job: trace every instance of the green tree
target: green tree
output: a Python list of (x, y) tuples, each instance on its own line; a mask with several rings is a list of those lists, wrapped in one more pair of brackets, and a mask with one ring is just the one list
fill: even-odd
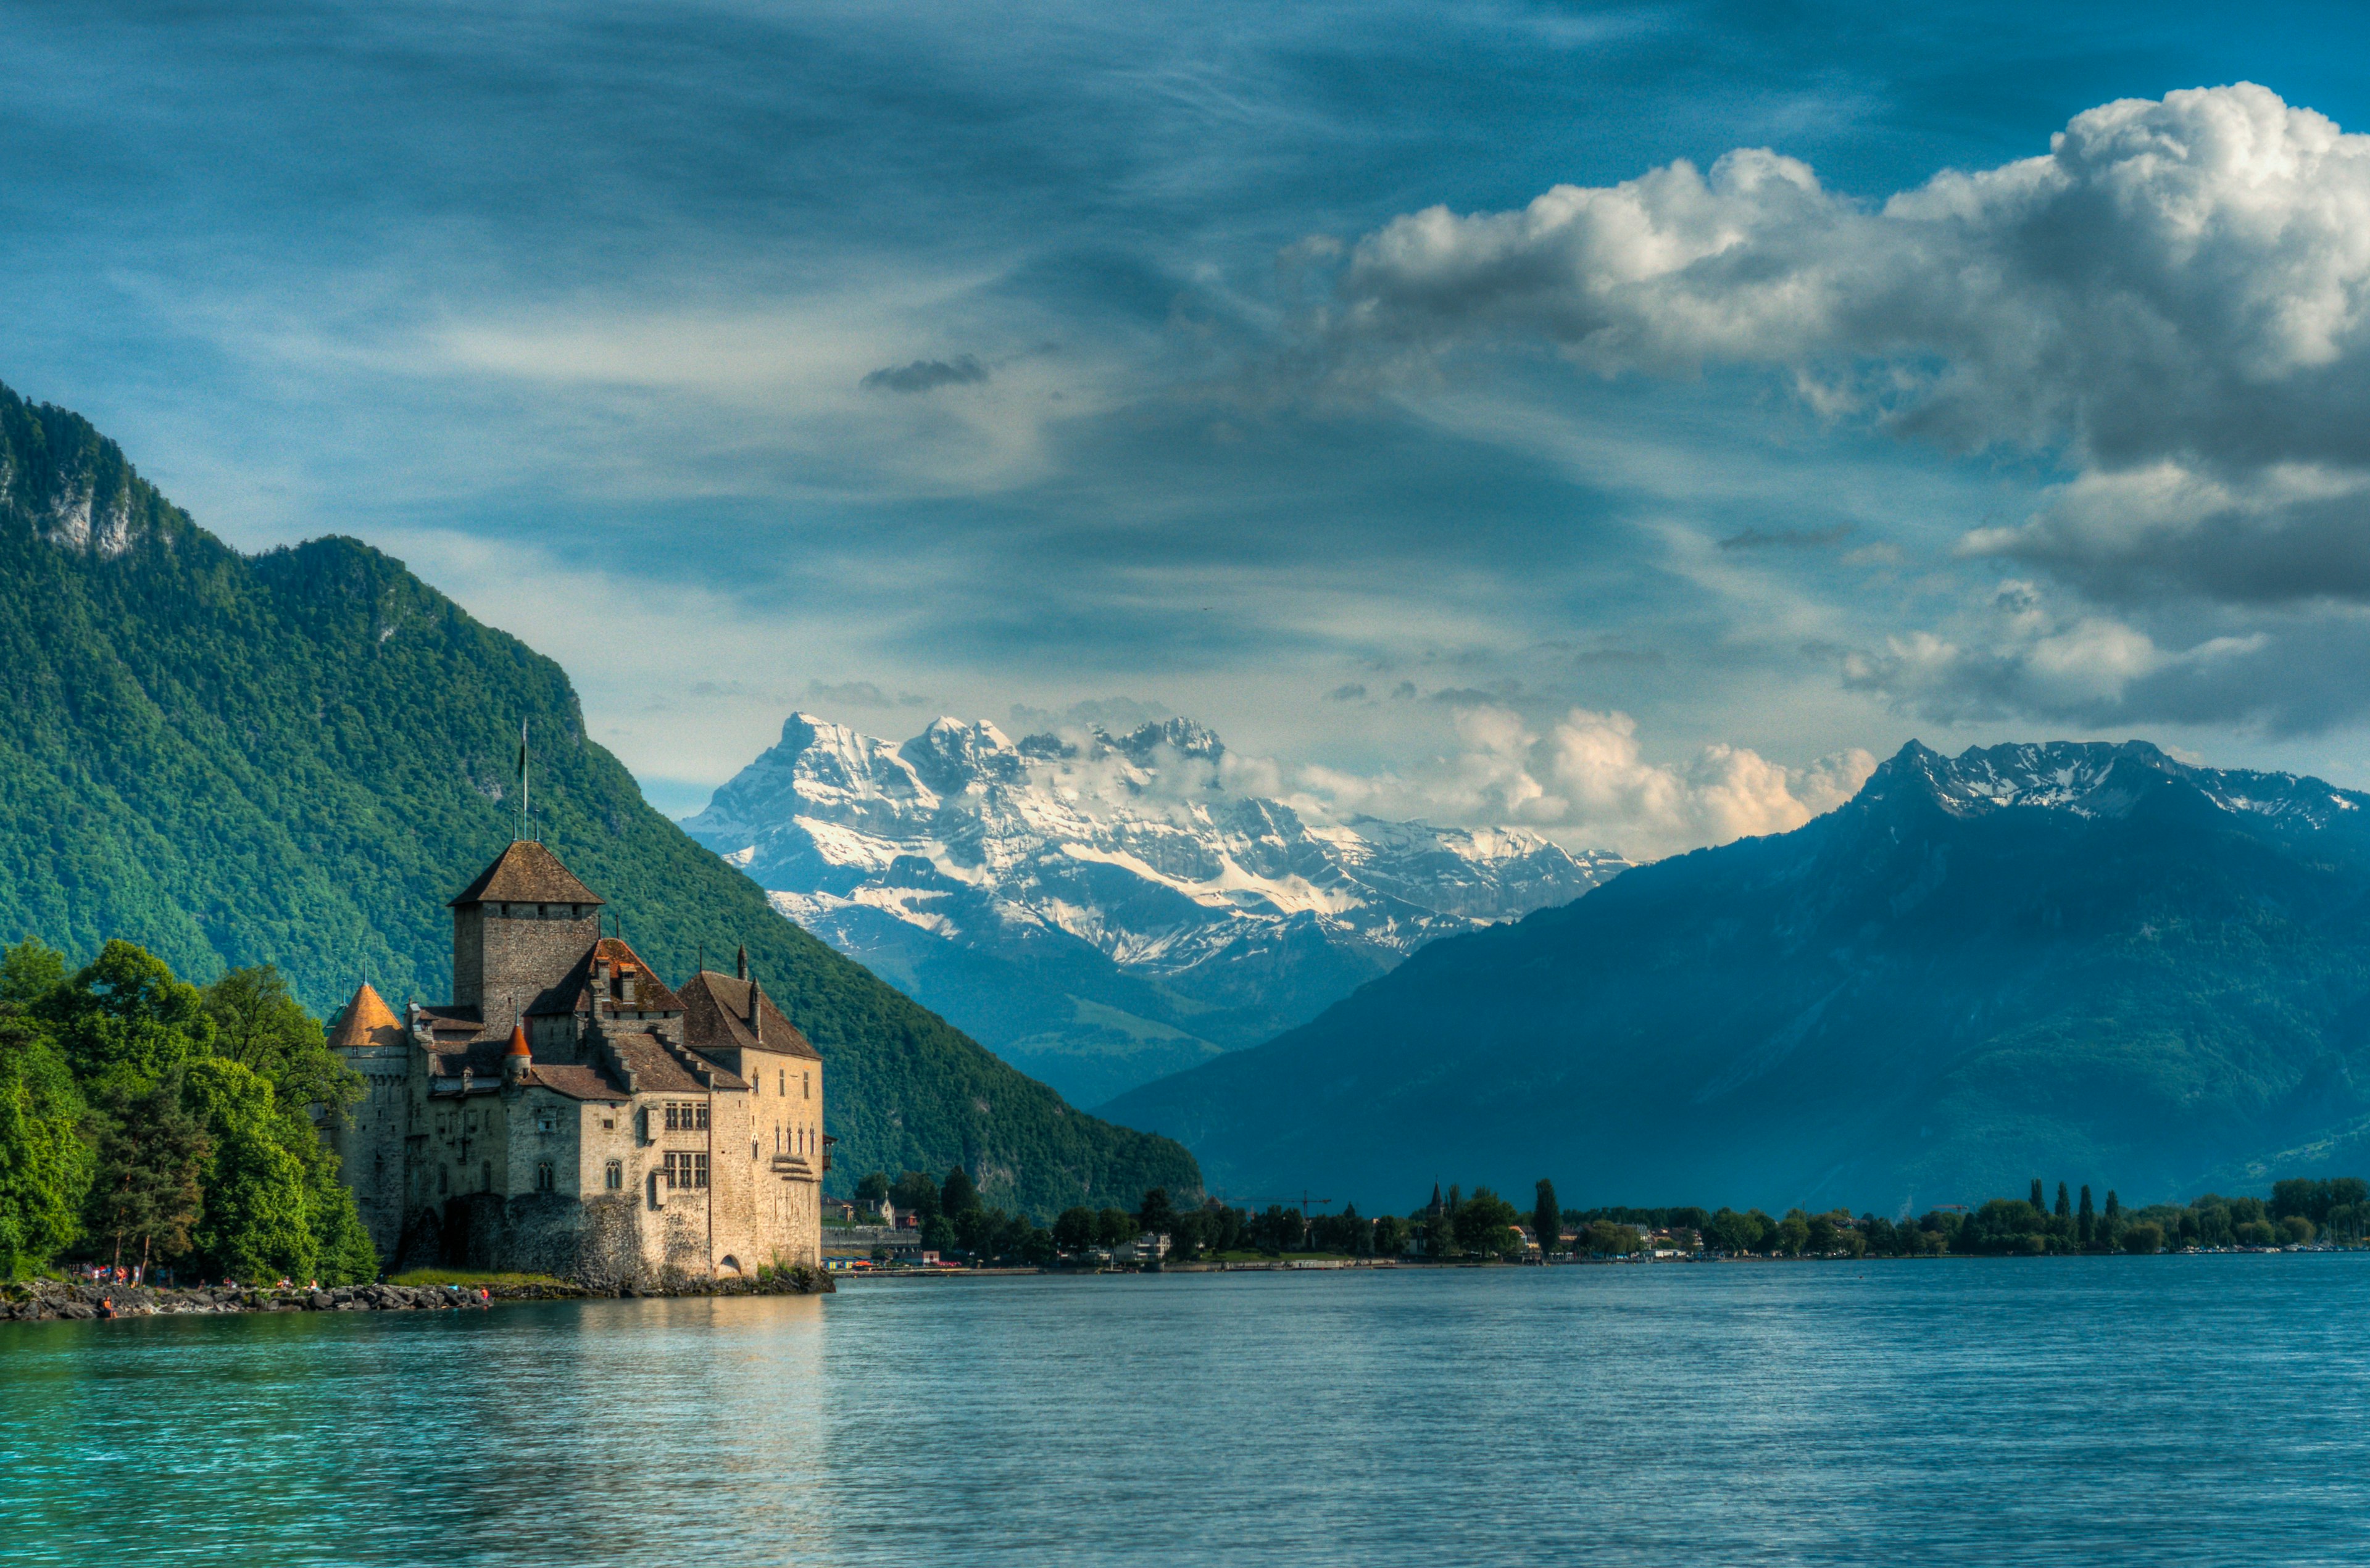
[(89, 1193), (90, 1230), (110, 1242), (113, 1263), (121, 1264), (126, 1243), (136, 1244), (143, 1269), (153, 1257), (176, 1258), (190, 1249), (191, 1229), (202, 1211), (201, 1176), (213, 1149), (203, 1123), (186, 1103), (182, 1070), (178, 1070), (151, 1086), (134, 1087), (119, 1082), (110, 1085), (95, 1109), (98, 1129), (97, 1173)]
[(302, 1280), (316, 1274), (321, 1252), (307, 1217), (308, 1181), (305, 1163), (285, 1146), (278, 1106), (270, 1082), (240, 1065), (213, 1057), (189, 1066), (186, 1081), (190, 1102), (203, 1117), (213, 1142), (202, 1179), (205, 1209), (193, 1236), (197, 1247), (215, 1270), (229, 1278), (263, 1283), (282, 1276)]
[(112, 1077), (149, 1084), (210, 1053), (213, 1025), (197, 989), (178, 979), (165, 963), (131, 943), (110, 939), (96, 960), (42, 1000), (40, 1007), (77, 1078), (86, 1083)]
[(1030, 1225), (1017, 1251), (1017, 1254), (1021, 1262), (1030, 1266), (1043, 1267), (1055, 1260), (1055, 1244), (1052, 1234), (1041, 1226)]
[(0, 953), (0, 1002), (29, 1009), (37, 1005), (64, 983), (66, 966), (64, 956), (32, 937), (29, 937)]
[(231, 970), (201, 993), (204, 1011), (213, 1023), (214, 1051), (272, 1082), (280, 1104), (292, 1109), (317, 1105), (339, 1118), (362, 1092), (360, 1078), (328, 1048), (323, 1026), (296, 1002), (278, 968), (269, 965)]
[(890, 1196), (890, 1181), (884, 1173), (872, 1172), (861, 1178), (855, 1188), (855, 1196), (858, 1201), (877, 1205)]
[(2073, 1215), (2067, 1185), (2062, 1181), (2058, 1184), (2054, 1213), (2055, 1218), (2061, 1220), (2067, 1220)]
[(952, 1219), (957, 1247), (972, 1258), (994, 1256), (1007, 1218), (1002, 1209), (984, 1207), (974, 1200), (971, 1206), (954, 1213)]
[(1821, 1214), (1807, 1218), (1804, 1250), (1814, 1255), (1829, 1255), (1840, 1249), (1842, 1232), (1832, 1215)]
[(914, 1214), (919, 1226), (941, 1214), (940, 1185), (925, 1173), (908, 1170), (901, 1174), (891, 1189), (892, 1201), (900, 1212)]
[(1383, 1215), (1375, 1221), (1372, 1242), (1375, 1256), (1392, 1258), (1400, 1256), (1405, 1251), (1409, 1238), (1409, 1222), (1397, 1215)]
[(1143, 1231), (1156, 1234), (1168, 1234), (1173, 1230), (1176, 1212), (1165, 1188), (1152, 1187), (1145, 1193), (1137, 1213), (1137, 1221)]
[(1706, 1241), (1714, 1250), (1733, 1254), (1751, 1253), (1758, 1249), (1764, 1238), (1763, 1225), (1754, 1217), (1723, 1207), (1709, 1218), (1703, 1229)]
[(2291, 1214), (2279, 1221), (2286, 1241), (2293, 1244), (2310, 1243), (2318, 1233), (2312, 1220), (2300, 1214)]
[(2030, 1205), (2036, 1212), (2045, 1214), (2047, 1209), (2042, 1180), (2035, 1176), (2031, 1181), (2029, 1200)]
[[(92, 1179), (93, 1155), (83, 1133), (87, 1110), (63, 1052), (15, 1002), (0, 1002), (0, 1278), (37, 1272), (79, 1238), (81, 1211)], [(11, 949), (11, 963), (25, 949)]]
[(2088, 1250), (2094, 1243), (2097, 1226), (2097, 1218), (2090, 1187), (2086, 1183), (2080, 1189), (2079, 1205), (2077, 1221), (2077, 1239), (2083, 1250)]
[(1644, 1250), (1644, 1237), (1633, 1227), (1608, 1220), (1599, 1219), (1588, 1222), (1582, 1229), (1577, 1245), (1592, 1256), (1626, 1256)]
[(2134, 1253), (2154, 1253), (2161, 1249), (2163, 1242), (2163, 1231), (2159, 1226), (2150, 1220), (2133, 1223), (2122, 1235), (2123, 1251)]
[(1062, 1251), (1074, 1253), (1083, 1252), (1094, 1246), (1098, 1233), (1096, 1212), (1082, 1206), (1074, 1206), (1061, 1213), (1056, 1219), (1052, 1232), (1055, 1245)]
[(1544, 1257), (1561, 1251), (1561, 1210), (1551, 1181), (1543, 1177), (1536, 1183), (1536, 1196), (1532, 1221), (1534, 1233)]
[(965, 1213), (980, 1207), (977, 1190), (970, 1176), (960, 1164), (949, 1169), (939, 1195), (940, 1211), (951, 1219), (958, 1219)]
[(1100, 1210), (1097, 1218), (1097, 1241), (1102, 1246), (1115, 1248), (1135, 1240), (1139, 1233), (1134, 1218), (1123, 1209), (1112, 1207)]
[(1519, 1253), (1518, 1211), (1487, 1187), (1477, 1187), (1472, 1196), (1459, 1205), (1454, 1223), (1457, 1245), (1465, 1252), (1491, 1257)]

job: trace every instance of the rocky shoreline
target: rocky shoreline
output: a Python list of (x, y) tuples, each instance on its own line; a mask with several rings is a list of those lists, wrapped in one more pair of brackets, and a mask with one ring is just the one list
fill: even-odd
[(0, 1322), (251, 1312), (458, 1310), (479, 1308), (489, 1302), (604, 1298), (830, 1294), (836, 1288), (828, 1272), (798, 1266), (761, 1280), (688, 1279), (662, 1284), (633, 1284), (604, 1289), (559, 1282), (489, 1285), (483, 1299), (475, 1288), (381, 1284), (308, 1290), (278, 1290), (233, 1285), (188, 1288), (108, 1285), (49, 1279), (0, 1287)]

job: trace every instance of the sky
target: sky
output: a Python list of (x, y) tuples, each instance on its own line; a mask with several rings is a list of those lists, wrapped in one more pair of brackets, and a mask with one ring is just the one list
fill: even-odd
[(894, 739), (945, 714), (1024, 730), (1184, 714), (1226, 738), (1236, 783), (1329, 814), (1511, 825), (1644, 856), (1790, 827), (1841, 800), (1900, 745), (2143, 737), (2193, 761), (2370, 780), (2370, 37), (2359, 7), (1402, 5), (983, 6), (0, 6), (0, 246), (9, 274), (0, 383), (88, 416), (197, 521), (248, 551), (335, 532), (363, 537), (569, 670), (589, 721), (662, 809), (687, 815), (803, 710)]

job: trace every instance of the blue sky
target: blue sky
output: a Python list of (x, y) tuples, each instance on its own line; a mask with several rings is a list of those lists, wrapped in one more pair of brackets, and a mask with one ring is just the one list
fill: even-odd
[[(6, 6), (0, 237), (12, 283), (0, 381), (90, 416), (204, 523), (247, 549), (337, 531), (362, 534), (569, 666), (593, 724), (663, 807), (688, 812), (801, 707), (894, 738), (945, 712), (1021, 728), (1097, 714), (1188, 713), (1227, 736), (1242, 783), (1328, 809), (1506, 822), (1646, 853), (1792, 824), (1901, 743), (2141, 735), (2209, 761), (2310, 769), (2363, 786), (2370, 457), (2352, 446), (2370, 397), (2370, 207), (2353, 128), (2370, 129), (2359, 8), (1368, 6), (535, 7)], [(2101, 108), (2246, 81), (2267, 93)]]

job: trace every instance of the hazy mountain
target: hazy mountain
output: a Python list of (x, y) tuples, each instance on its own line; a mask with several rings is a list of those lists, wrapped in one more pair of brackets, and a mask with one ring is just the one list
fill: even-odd
[(385, 556), (351, 539), (326, 538), (249, 559), (200, 529), (136, 475), (119, 450), (75, 415), (0, 392), (0, 938), (37, 935), (83, 959), (114, 935), (139, 942), (200, 981), (235, 965), (277, 962), (316, 1013), (339, 1006), (365, 975), (392, 1001), (448, 995), (451, 945), (445, 901), (516, 832), (515, 759), (521, 717), (533, 721), (535, 828), (622, 920), (626, 935), (667, 975), (687, 977), (701, 948), (718, 964), (745, 941), (756, 974), (826, 1057), (838, 1188), (867, 1170), (971, 1164), (993, 1200), (1050, 1213), (1082, 1197), (1133, 1202), (1150, 1183), (1194, 1186), (1193, 1162), (1179, 1147), (1086, 1116), (768, 908), (758, 890), (647, 806), (625, 768), (585, 736), (579, 703), (559, 666), (475, 620)]
[(1302, 1023), (1430, 941), (1570, 900), (1628, 864), (1616, 855), (1570, 853), (1528, 831), (1455, 830), (1361, 818), (1340, 825), (1308, 822), (1286, 804), (1229, 791), (1218, 736), (1175, 718), (1115, 736), (1098, 728), (1009, 739), (993, 725), (942, 718), (897, 746), (800, 713), (786, 722), (781, 740), (725, 785), (685, 828), (770, 890), (776, 906), (1018, 1063), (1086, 1104)]
[(2308, 778), (2193, 768), (2133, 744), (1997, 747), (1947, 759), (1913, 743), (1881, 767), (1851, 803), (1792, 832), (1693, 853), (1634, 870), (1567, 907), (1431, 946), (1302, 1029), (1120, 1097), (1109, 1113), (1193, 1146), (1214, 1186), (1276, 1193), (1301, 1185), (1402, 1207), (1441, 1179), (1526, 1185), (1547, 1174), (1569, 1203), (1678, 1202), (1894, 1207), (2020, 1194), (2033, 1175), (2117, 1187), (2126, 1199), (2183, 1196), (2370, 1159), (2370, 799)]

